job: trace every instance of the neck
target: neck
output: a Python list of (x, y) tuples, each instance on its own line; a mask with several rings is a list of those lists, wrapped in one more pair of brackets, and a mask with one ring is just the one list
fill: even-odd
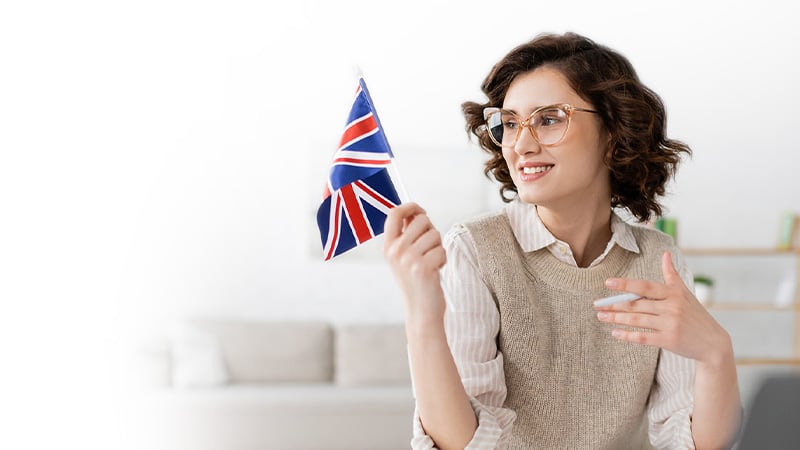
[(600, 205), (588, 209), (585, 204), (578, 207), (558, 210), (541, 206), (537, 208), (540, 219), (551, 233), (558, 239), (567, 243), (570, 247), (579, 267), (588, 267), (596, 258), (602, 254), (611, 238), (611, 231), (610, 227), (611, 209), (607, 202), (604, 207)]

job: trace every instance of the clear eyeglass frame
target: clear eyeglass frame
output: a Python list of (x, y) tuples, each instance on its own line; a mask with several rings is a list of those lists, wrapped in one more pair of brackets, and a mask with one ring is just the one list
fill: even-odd
[[(500, 147), (514, 147), (519, 140), (523, 128), (527, 128), (536, 142), (542, 145), (549, 146), (556, 145), (562, 141), (566, 135), (570, 125), (573, 113), (577, 111), (579, 112), (598, 113), (598, 111), (584, 108), (576, 107), (566, 103), (562, 103), (543, 106), (536, 109), (523, 122), (517, 114), (511, 111), (495, 107), (488, 107), (483, 109), (483, 114), (487, 133), (492, 141)], [(566, 119), (566, 123), (560, 135), (554, 140), (550, 139), (543, 142), (534, 127), (540, 124), (534, 123), (534, 118), (538, 115), (547, 110), (556, 110), (564, 113)], [(502, 138), (498, 139), (492, 131), (491, 117), (496, 117), (496, 114), (507, 114), (512, 116), (518, 124), (513, 142), (504, 144)], [(503, 122), (501, 118), (499, 123), (494, 126), (503, 126)]]

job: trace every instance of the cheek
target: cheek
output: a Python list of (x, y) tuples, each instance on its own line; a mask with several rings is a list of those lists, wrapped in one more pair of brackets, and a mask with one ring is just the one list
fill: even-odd
[(503, 148), (501, 152), (503, 157), (506, 161), (509, 161), (511, 157), (512, 158), (514, 153), (513, 150), (512, 150), (508, 148)]
[(510, 169), (516, 166), (516, 158), (517, 154), (513, 151), (503, 150), (502, 155), (508, 169), (508, 170), (512, 177), (516, 175), (515, 173), (516, 171)]

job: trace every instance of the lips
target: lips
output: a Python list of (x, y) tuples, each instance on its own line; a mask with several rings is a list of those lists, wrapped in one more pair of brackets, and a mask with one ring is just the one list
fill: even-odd
[(547, 175), (554, 166), (555, 165), (542, 162), (525, 162), (518, 165), (519, 175), (519, 181), (524, 182), (530, 182), (535, 181)]
[(538, 165), (534, 166), (528, 166), (522, 167), (522, 173), (527, 174), (535, 174), (545, 172), (550, 170), (553, 166), (554, 165)]

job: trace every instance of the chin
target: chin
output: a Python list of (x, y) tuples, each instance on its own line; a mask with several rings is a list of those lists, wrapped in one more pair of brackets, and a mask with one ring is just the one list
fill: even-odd
[(523, 191), (518, 191), (517, 194), (518, 199), (523, 202), (526, 203), (538, 205), (542, 205), (545, 200), (542, 196), (535, 193)]

